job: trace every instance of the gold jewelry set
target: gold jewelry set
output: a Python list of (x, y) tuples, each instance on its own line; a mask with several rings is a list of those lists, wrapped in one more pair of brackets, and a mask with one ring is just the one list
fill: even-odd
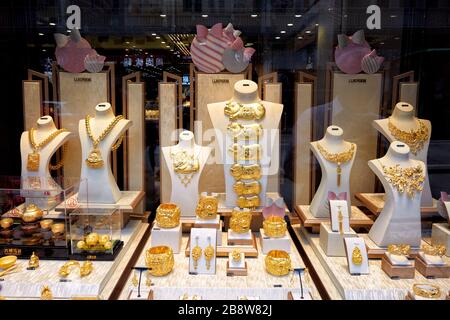
[(192, 248), (191, 252), (191, 256), (193, 260), (194, 271), (198, 269), (198, 264), (202, 257), (203, 256), (204, 256), (206, 264), (206, 269), (210, 271), (211, 265), (211, 261), (215, 256), (215, 250), (213, 246), (211, 244), (211, 239), (212, 238), (208, 237), (208, 245), (207, 247), (203, 249), (199, 246), (198, 237), (196, 237), (196, 246)]
[(173, 165), (173, 169), (183, 185), (186, 187), (190, 182), (194, 176), (194, 175), (198, 173), (200, 166), (198, 156), (197, 157), (192, 153), (190, 153), (186, 150), (176, 150), (170, 152), (170, 156), (172, 160)]
[(165, 229), (169, 229), (177, 227), (180, 223), (181, 210), (178, 206), (172, 203), (165, 203), (159, 205), (156, 211), (156, 222), (159, 227)]
[(199, 201), (199, 202), (196, 208), (196, 214), (200, 219), (207, 220), (212, 220), (216, 218), (217, 217), (218, 205), (218, 198), (215, 196), (201, 195)]
[(263, 227), (265, 235), (271, 238), (280, 238), (285, 236), (287, 229), (287, 224), (285, 220), (281, 217), (275, 216), (271, 216), (264, 220), (263, 225)]
[[(122, 115), (116, 116), (103, 131), (97, 138), (94, 137), (92, 132), (90, 122), (91, 118), (88, 114), (85, 119), (85, 126), (87, 134), (91, 141), (93, 145), (93, 147), (87, 158), (85, 162), (87, 166), (94, 169), (101, 168), (104, 166), (104, 161), (101, 152), (98, 148), (98, 146), (107, 136), (119, 122), (120, 120), (125, 119)], [(122, 135), (116, 143), (112, 146), (111, 151), (117, 150), (121, 144), (124, 136)]]
[(332, 153), (327, 150), (318, 142), (316, 144), (318, 149), (321, 154), (327, 161), (335, 163), (337, 167), (336, 166), (337, 180), (337, 186), (340, 187), (341, 183), (341, 178), (342, 170), (341, 165), (350, 161), (353, 157), (355, 152), (356, 146), (353, 142), (351, 145), (349, 149), (343, 152), (339, 153)]
[(265, 266), (268, 273), (275, 276), (284, 276), (288, 274), (291, 270), (291, 260), (289, 255), (287, 252), (280, 250), (272, 250), (268, 252), (265, 258)]
[(261, 186), (260, 182), (261, 176), (261, 167), (259, 163), (262, 151), (259, 141), (263, 133), (263, 127), (258, 123), (245, 124), (237, 122), (237, 120), (254, 121), (259, 121), (264, 118), (266, 111), (264, 106), (260, 103), (249, 105), (234, 103), (230, 101), (226, 105), (224, 112), (230, 121), (227, 130), (228, 135), (233, 139), (233, 143), (228, 149), (232, 153), (234, 163), (230, 170), (230, 174), (234, 177), (235, 181), (233, 189), (237, 196), (237, 206), (241, 208), (246, 208), (253, 209), (260, 206), (260, 200), (259, 195), (261, 192)]
[(396, 127), (393, 123), (390, 116), (388, 119), (388, 128), (390, 132), (395, 139), (404, 143), (408, 145), (412, 154), (416, 155), (423, 149), (424, 145), (429, 139), (429, 131), (424, 122), (419, 119), (417, 119), (419, 127), (416, 130), (404, 131)]
[(388, 245), (387, 250), (390, 254), (401, 256), (409, 256), (411, 248), (411, 246), (407, 244), (401, 244), (397, 245), (391, 244), (392, 245)]
[[(38, 171), (40, 164), (40, 150), (53, 140), (60, 134), (69, 130), (63, 128), (57, 130), (53, 132), (40, 142), (38, 144), (35, 140), (35, 134), (36, 128), (31, 128), (28, 133), (29, 138), (29, 142), (33, 151), (27, 157), (27, 170), (32, 171)], [(63, 166), (63, 159), (61, 162), (55, 165), (51, 165), (48, 167), (52, 170), (57, 170)]]
[(59, 275), (64, 278), (68, 277), (71, 273), (74, 268), (78, 268), (79, 270), (80, 277), (85, 277), (92, 273), (93, 269), (93, 263), (90, 261), (86, 261), (81, 264), (77, 261), (75, 260), (71, 260), (67, 262), (59, 269)]
[(148, 268), (148, 273), (154, 276), (164, 276), (170, 273), (174, 266), (174, 256), (173, 251), (170, 247), (166, 246), (158, 246), (150, 248), (146, 251), (145, 260), (146, 265)]
[(231, 214), (229, 225), (230, 223), (230, 229), (234, 232), (238, 233), (239, 234), (244, 234), (249, 232), (251, 226), (252, 216), (252, 212), (248, 210), (244, 209), (233, 208), (232, 212), (232, 216)]
[(441, 296), (441, 290), (439, 286), (431, 284), (424, 284), (418, 283), (420, 284), (414, 284), (413, 287), (413, 291), (414, 295), (424, 298), (431, 299), (439, 299)]
[(419, 165), (415, 166), (402, 168), (398, 164), (394, 166), (388, 167), (384, 165), (380, 162), (384, 175), (389, 183), (401, 194), (406, 193), (409, 198), (412, 199), (415, 197), (415, 194), (423, 190), (423, 184), (425, 180), (425, 175), (424, 175), (422, 166)]

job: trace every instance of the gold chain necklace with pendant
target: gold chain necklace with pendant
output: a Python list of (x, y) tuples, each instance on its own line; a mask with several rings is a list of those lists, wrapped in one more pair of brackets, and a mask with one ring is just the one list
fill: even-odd
[(409, 198), (414, 199), (415, 193), (419, 192), (423, 190), (423, 183), (425, 180), (423, 169), (420, 165), (408, 167), (403, 168), (398, 164), (394, 166), (388, 167), (384, 165), (379, 161), (383, 171), (384, 175), (389, 183), (401, 194), (406, 193)]
[(318, 143), (317, 142), (317, 147), (322, 156), (327, 160), (331, 162), (336, 163), (337, 167), (336, 169), (337, 175), (337, 186), (340, 187), (341, 183), (341, 176), (342, 170), (341, 165), (349, 161), (353, 158), (355, 150), (355, 144), (352, 143), (350, 148), (346, 151), (339, 153), (331, 153), (329, 152), (323, 147)]
[(32, 171), (38, 171), (40, 164), (40, 155), (39, 151), (59, 135), (61, 133), (69, 131), (65, 129), (58, 129), (52, 133), (39, 143), (36, 143), (34, 136), (35, 128), (31, 128), (28, 133), (29, 137), (29, 141), (33, 152), (27, 155), (27, 170)]
[(195, 154), (190, 154), (185, 150), (179, 150), (177, 151), (171, 151), (170, 156), (172, 160), (174, 172), (176, 173), (182, 184), (186, 187), (190, 182), (192, 178), (199, 170), (200, 166), (198, 158), (193, 155)]
[(396, 127), (391, 120), (391, 117), (389, 117), (388, 122), (388, 128), (393, 137), (397, 140), (402, 142), (406, 144), (410, 147), (411, 152), (415, 155), (423, 148), (425, 143), (429, 138), (429, 131), (424, 122), (419, 119), (417, 119), (419, 126), (419, 128), (415, 130), (411, 129), (410, 131), (404, 131)]
[[(100, 150), (98, 149), (98, 145), (112, 130), (117, 124), (121, 120), (125, 118), (121, 115), (115, 117), (115, 118), (106, 128), (99, 136), (98, 138), (94, 138), (90, 125), (90, 120), (91, 118), (88, 114), (85, 119), (85, 125), (87, 133), (89, 137), (93, 144), (93, 148), (89, 154), (88, 158), (85, 161), (87, 165), (91, 168), (102, 168), (104, 164)], [(116, 144), (112, 146), (112, 151), (117, 150), (123, 140), (123, 134)]]

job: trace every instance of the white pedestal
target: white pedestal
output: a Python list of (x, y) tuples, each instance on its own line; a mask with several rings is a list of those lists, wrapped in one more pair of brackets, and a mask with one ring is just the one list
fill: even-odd
[(227, 233), (227, 243), (229, 246), (236, 245), (252, 245), (253, 243), (253, 238), (251, 230), (250, 230), (246, 233), (243, 234), (237, 233), (229, 229)]
[(211, 228), (220, 229), (221, 227), (221, 223), (220, 215), (218, 215), (214, 218), (216, 219), (211, 219), (207, 220), (196, 217), (194, 225), (195, 228)]
[(281, 250), (290, 253), (291, 249), (291, 241), (289, 237), (286, 232), (285, 237), (276, 238), (272, 238), (265, 235), (264, 229), (260, 228), (260, 236), (261, 234), (260, 240), (262, 252), (263, 254), (267, 254), (269, 251), (274, 250)]
[(167, 229), (160, 228), (154, 225), (151, 232), (151, 247), (160, 246), (168, 246), (172, 249), (175, 254), (179, 253), (181, 248), (182, 234), (181, 223), (178, 227)]
[(246, 268), (245, 259), (245, 253), (241, 252), (240, 254), (241, 258), (239, 262), (235, 262), (233, 259), (231, 251), (229, 254), (229, 258), (228, 263), (230, 268), (237, 269), (244, 269)]
[(450, 258), (450, 229), (448, 224), (446, 223), (434, 223), (432, 226), (432, 244), (435, 245), (444, 245), (446, 248), (446, 256)]
[(342, 234), (332, 231), (330, 224), (326, 223), (321, 223), (320, 228), (320, 240), (319, 242), (321, 247), (327, 256), (334, 257), (346, 257), (344, 242), (344, 238), (349, 237), (357, 237), (357, 234), (351, 227), (349, 232)]

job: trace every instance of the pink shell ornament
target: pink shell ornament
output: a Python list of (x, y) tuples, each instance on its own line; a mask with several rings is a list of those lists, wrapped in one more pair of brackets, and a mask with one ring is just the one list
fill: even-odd
[(273, 216), (284, 217), (285, 215), (285, 206), (283, 198), (279, 198), (275, 200), (271, 199), (273, 198), (268, 198), (267, 201), (266, 206), (262, 208), (262, 213), (265, 220), (269, 217)]
[(359, 29), (353, 36), (349, 37), (342, 34), (338, 36), (338, 45), (335, 50), (335, 61), (338, 68), (343, 72), (349, 74), (356, 74), (361, 72), (362, 68), (361, 63), (364, 57), (370, 53), (371, 51), (370, 47), (366, 41), (365, 42), (364, 31)]
[(95, 53), (88, 54), (85, 58), (84, 62), (85, 68), (88, 71), (92, 73), (96, 73), (101, 71), (103, 69), (105, 60), (107, 58), (104, 56), (98, 55), (96, 51)]
[(364, 56), (361, 62), (361, 66), (363, 71), (368, 74), (373, 74), (377, 72), (380, 68), (382, 64), (384, 61), (384, 57), (378, 56), (376, 52), (376, 50), (371, 51), (368, 55)]

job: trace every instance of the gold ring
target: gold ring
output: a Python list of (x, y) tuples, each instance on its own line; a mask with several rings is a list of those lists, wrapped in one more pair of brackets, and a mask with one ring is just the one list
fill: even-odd
[(179, 207), (175, 204), (169, 203), (165, 203), (167, 204), (160, 204), (157, 209), (156, 212), (156, 221), (159, 227), (162, 228), (168, 229), (177, 227), (180, 223), (180, 218), (181, 212)]
[(236, 209), (233, 209), (232, 214), (230, 220), (230, 227), (232, 231), (241, 234), (247, 233), (250, 229), (252, 217), (252, 212), (250, 211), (242, 211), (238, 209), (234, 208)]
[(426, 298), (433, 299), (439, 299), (441, 295), (441, 291), (439, 287), (435, 285), (429, 284), (414, 284), (413, 287), (413, 291), (415, 295)]
[(239, 263), (241, 260), (241, 253), (238, 249), (234, 249), (231, 254), (232, 258), (232, 259), (235, 263)]
[(423, 250), (424, 254), (432, 256), (442, 256), (444, 255), (446, 251), (446, 247), (443, 245), (435, 245), (427, 246), (429, 245), (425, 245), (422, 248), (422, 252)]
[(287, 230), (287, 224), (285, 220), (281, 217), (276, 216), (272, 216), (264, 220), (263, 225), (264, 232), (266, 236), (273, 238), (279, 238), (284, 237)]
[(266, 269), (268, 273), (277, 276), (283, 276), (289, 274), (291, 267), (291, 260), (289, 255), (287, 252), (280, 250), (270, 250), (265, 258), (265, 263)]
[(4, 218), (0, 220), (0, 224), (1, 228), (6, 229), (10, 228), (13, 224), (14, 222), (12, 218)]
[(394, 255), (404, 256), (408, 256), (410, 252), (411, 246), (406, 244), (395, 245), (391, 244), (392, 245), (388, 245), (387, 249), (389, 253), (393, 254)]
[(174, 266), (174, 258), (173, 251), (170, 247), (166, 246), (156, 246), (158, 247), (153, 247), (147, 250), (145, 258), (146, 265), (149, 269), (149, 273), (154, 276), (164, 276), (170, 273)]
[(201, 196), (200, 197), (199, 202), (196, 209), (196, 215), (201, 219), (208, 220), (215, 219), (217, 215), (218, 207), (218, 198), (214, 196), (211, 196), (203, 195)]

